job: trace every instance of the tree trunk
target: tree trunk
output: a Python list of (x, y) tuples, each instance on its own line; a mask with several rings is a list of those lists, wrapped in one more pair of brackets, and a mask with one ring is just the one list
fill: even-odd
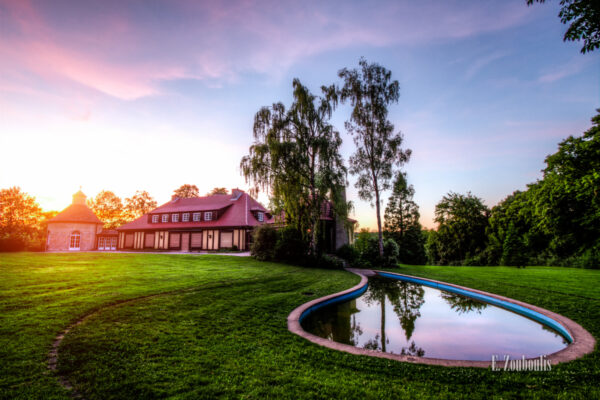
[(385, 308), (385, 295), (380, 299), (381, 307), (381, 337), (382, 351), (386, 353), (386, 342), (385, 327), (386, 323)]
[(384, 253), (383, 244), (382, 229), (380, 211), (380, 199), (378, 186), (376, 180), (374, 186), (375, 187), (376, 207), (377, 222), (378, 228), (378, 235), (379, 249), (379, 253), (380, 257), (383, 257)]

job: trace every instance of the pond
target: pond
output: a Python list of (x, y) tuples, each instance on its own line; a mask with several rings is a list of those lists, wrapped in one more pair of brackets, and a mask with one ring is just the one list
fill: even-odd
[(301, 324), (307, 332), (334, 341), (362, 348), (397, 354), (456, 360), (490, 361), (493, 354), (498, 355), (501, 360), (505, 354), (513, 358), (533, 358), (553, 353), (566, 347), (569, 342), (556, 331), (538, 322), (504, 309), (460, 295), (405, 281), (375, 276), (369, 279), (369, 286), (363, 294), (356, 298), (316, 309), (302, 319)]

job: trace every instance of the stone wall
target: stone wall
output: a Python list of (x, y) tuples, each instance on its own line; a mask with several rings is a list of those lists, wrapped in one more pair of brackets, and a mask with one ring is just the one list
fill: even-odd
[(86, 223), (50, 222), (48, 226), (46, 244), (47, 244), (46, 251), (69, 251), (71, 235), (72, 231), (79, 231), (80, 235), (80, 251), (96, 250), (96, 233), (100, 232), (102, 228), (101, 225), (93, 223)]

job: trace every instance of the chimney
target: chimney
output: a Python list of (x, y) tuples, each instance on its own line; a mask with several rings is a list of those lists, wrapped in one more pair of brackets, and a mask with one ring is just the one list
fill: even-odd
[(237, 188), (233, 189), (232, 190), (232, 194), (231, 201), (234, 201), (239, 199), (244, 192), (244, 191), (241, 190)]
[(86, 197), (86, 195), (80, 190), (74, 194), (73, 197), (72, 204), (76, 205), (85, 205)]

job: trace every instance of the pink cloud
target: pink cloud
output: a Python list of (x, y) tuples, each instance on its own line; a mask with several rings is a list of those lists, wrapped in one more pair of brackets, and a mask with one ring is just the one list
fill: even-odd
[(250, 1), (229, 2), (225, 5), (219, 3), (190, 1), (156, 3), (151, 6), (145, 3), (102, 2), (101, 6), (97, 3), (33, 3), (24, 0), (16, 2), (3, 1), (0, 10), (8, 33), (0, 39), (0, 54), (5, 61), (0, 68), (6, 77), (23, 68), (53, 85), (62, 85), (70, 81), (120, 99), (131, 100), (161, 93), (161, 83), (166, 80), (186, 78), (203, 80), (213, 85), (233, 81), (240, 73), (251, 72), (278, 75), (302, 58), (330, 50), (362, 45), (383, 46), (396, 44), (411, 45), (462, 38), (485, 32), (502, 29), (524, 22), (530, 10), (520, 4), (496, 4), (496, 13), (490, 13), (484, 5), (428, 2), (398, 4), (393, 2), (370, 7), (360, 4), (302, 3), (257, 3)]

